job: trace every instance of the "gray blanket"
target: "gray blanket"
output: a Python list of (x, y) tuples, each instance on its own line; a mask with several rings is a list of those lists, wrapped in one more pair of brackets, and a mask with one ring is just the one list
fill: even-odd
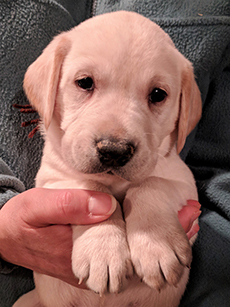
[[(5, 164), (1, 167), (0, 184), (0, 204), (3, 205), (10, 198), (24, 189), (19, 180), (28, 188), (32, 187), (35, 174), (39, 166), (42, 144), (41, 137), (37, 133), (32, 140), (27, 138), (30, 128), (20, 128), (20, 122), (36, 117), (36, 115), (22, 114), (12, 108), (13, 103), (27, 104), (22, 88), (23, 76), (27, 67), (41, 52), (55, 34), (68, 29), (90, 16), (121, 9), (136, 11), (157, 22), (171, 36), (179, 50), (193, 62), (203, 101), (203, 115), (197, 129), (189, 138), (183, 151), (182, 156), (192, 169), (196, 179), (203, 213), (200, 219), (200, 232), (193, 251), (194, 257), (192, 265), (190, 281), (180, 307), (209, 307), (230, 306), (230, 194), (230, 45), (230, 5), (229, 0), (168, 0), (124, 1), (99, 0), (94, 2), (90, 1), (52, 0), (0, 0), (0, 87), (1, 93), (0, 132), (0, 156), (13, 172), (15, 179)], [(8, 274), (0, 274), (0, 307), (9, 307), (16, 298), (33, 287), (30, 272), (21, 268), (17, 268)]]

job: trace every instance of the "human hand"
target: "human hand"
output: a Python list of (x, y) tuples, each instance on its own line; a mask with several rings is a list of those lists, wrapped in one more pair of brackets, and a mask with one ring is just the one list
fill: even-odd
[[(2, 259), (15, 264), (26, 267), (40, 273), (50, 275), (63, 280), (73, 285), (78, 286), (78, 282), (72, 272), (71, 262), (72, 240), (72, 232), (70, 224), (88, 224), (100, 222), (106, 219), (112, 214), (116, 207), (116, 202), (111, 200), (110, 196), (102, 193), (80, 190), (61, 190), (39, 189), (32, 189), (20, 194), (8, 201), (0, 211), (0, 254)], [(188, 205), (183, 207), (178, 214), (179, 219), (190, 240), (199, 230), (199, 225), (193, 225), (194, 220), (200, 215), (200, 204), (195, 201), (188, 201)], [(100, 202), (93, 206), (89, 206), (89, 200), (92, 197)], [(84, 285), (79, 286), (84, 288)]]
[(28, 268), (37, 272), (59, 278), (73, 285), (78, 286), (78, 281), (72, 271), (71, 262), (72, 240), (72, 230), (70, 224), (90, 224), (100, 222), (106, 219), (112, 214), (116, 207), (116, 200), (109, 195), (97, 192), (82, 190), (56, 190), (35, 188), (20, 194), (8, 201), (0, 211), (0, 252), (1, 258), (9, 262)]
[(196, 223), (193, 222), (200, 216), (201, 212), (200, 210), (201, 206), (198, 201), (192, 200), (188, 200), (187, 203), (187, 205), (182, 207), (182, 208), (178, 213), (178, 217), (181, 224), (187, 235), (189, 240), (196, 234), (198, 233), (199, 229), (199, 225)]

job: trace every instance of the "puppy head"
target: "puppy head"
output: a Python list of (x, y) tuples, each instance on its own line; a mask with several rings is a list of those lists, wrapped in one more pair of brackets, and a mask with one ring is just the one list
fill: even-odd
[[(25, 76), (24, 88), (30, 102), (38, 111), (44, 123), (47, 143), (59, 144), (58, 150), (61, 160), (72, 168), (83, 173), (103, 173), (109, 176), (112, 174), (132, 181), (150, 174), (157, 162), (159, 151), (164, 147), (165, 152), (171, 151), (173, 137), (177, 131), (177, 149), (179, 153), (184, 145), (186, 137), (195, 126), (201, 114), (201, 101), (199, 91), (194, 79), (192, 65), (177, 51), (168, 35), (153, 22), (135, 13), (127, 12), (116, 12), (95, 17), (84, 22), (70, 31), (61, 34), (54, 39), (41, 55), (29, 68)], [(54, 123), (57, 123), (58, 129), (54, 129)]]

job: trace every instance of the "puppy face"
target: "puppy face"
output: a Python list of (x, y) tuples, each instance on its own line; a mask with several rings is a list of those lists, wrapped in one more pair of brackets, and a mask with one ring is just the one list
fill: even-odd
[(44, 122), (46, 131), (46, 140), (58, 148), (62, 161), (77, 171), (88, 174), (95, 174), (102, 173), (108, 176), (115, 175), (129, 181), (141, 180), (150, 174), (156, 164), (159, 155), (168, 155), (176, 140), (178, 144), (178, 152), (182, 149), (187, 135), (194, 127), (197, 122), (201, 112), (201, 104), (199, 92), (195, 82), (191, 65), (176, 49), (167, 34), (151, 21), (137, 14), (128, 12), (118, 12), (99, 16), (87, 21), (70, 31), (59, 35), (45, 50), (35, 63), (31, 65), (26, 74), (24, 86), (28, 97), (31, 102), (39, 112)]

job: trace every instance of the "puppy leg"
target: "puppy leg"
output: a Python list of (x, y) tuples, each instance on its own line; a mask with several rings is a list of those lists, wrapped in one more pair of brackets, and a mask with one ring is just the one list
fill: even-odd
[(132, 268), (128, 246), (126, 239), (125, 228), (125, 224), (121, 216), (121, 211), (119, 205), (116, 211), (111, 218), (106, 221), (96, 225), (88, 226), (73, 226), (73, 242), (72, 265), (75, 276), (82, 282), (84, 281), (89, 288), (101, 295), (108, 291), (112, 293), (118, 293), (125, 285), (127, 276), (132, 275)]
[(127, 231), (127, 238), (130, 249), (131, 257), (135, 270), (138, 275), (147, 285), (158, 290), (163, 288), (167, 284), (176, 286), (180, 280), (185, 270), (188, 270), (192, 259), (191, 252), (191, 247), (184, 231), (178, 220), (177, 213), (178, 204), (184, 204), (186, 199), (180, 192), (180, 190), (185, 191), (185, 186), (178, 186), (178, 184), (171, 181), (160, 178), (150, 177), (139, 186), (130, 188), (124, 201), (124, 209)]
[[(130, 258), (130, 254), (127, 242), (126, 235), (125, 223), (123, 219), (121, 209), (118, 202), (117, 208), (111, 217), (107, 220), (98, 224), (92, 225), (84, 225), (72, 226), (73, 232), (73, 241), (72, 264), (73, 271), (76, 277), (79, 279), (80, 283), (84, 281), (89, 288), (101, 295), (107, 292), (118, 293), (123, 288), (126, 283), (126, 278), (133, 274), (133, 270)], [(97, 186), (91, 182), (88, 189), (96, 189), (104, 192), (108, 192), (106, 188), (104, 190), (101, 186)]]
[(44, 307), (44, 306), (40, 304), (36, 289), (25, 294), (16, 301), (12, 307)]

